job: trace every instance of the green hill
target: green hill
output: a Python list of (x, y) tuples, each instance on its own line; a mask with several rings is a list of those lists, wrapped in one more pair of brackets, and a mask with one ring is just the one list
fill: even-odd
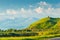
[(51, 34), (56, 33), (60, 33), (60, 18), (54, 18), (47, 16), (49, 17), (43, 18), (31, 24), (27, 29), (29, 29), (35, 32), (42, 32), (40, 31), (46, 32), (47, 31), (49, 33), (53, 33)]

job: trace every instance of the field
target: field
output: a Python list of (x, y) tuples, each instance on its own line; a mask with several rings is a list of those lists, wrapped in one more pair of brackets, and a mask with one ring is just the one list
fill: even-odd
[(54, 38), (56, 36), (52, 35), (46, 36), (47, 35), (43, 36), (34, 36), (22, 37), (0, 37), (0, 40), (49, 40), (50, 38)]
[(38, 36), (34, 37), (33, 36), (31, 37), (4, 37), (0, 38), (0, 40), (46, 40), (46, 38), (39, 38)]
[(31, 36), (19, 37), (0, 37), (0, 40), (50, 40), (51, 38), (60, 37), (59, 35), (60, 35), (60, 34), (58, 34), (56, 35), (48, 35), (36, 36)]

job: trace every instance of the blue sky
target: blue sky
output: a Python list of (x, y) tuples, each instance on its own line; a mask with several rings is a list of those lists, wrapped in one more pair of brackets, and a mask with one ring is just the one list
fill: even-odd
[(44, 1), (50, 4), (54, 4), (52, 5), (59, 4), (60, 2), (60, 0), (0, 0), (0, 9), (5, 9), (12, 8), (17, 9), (18, 8), (25, 7), (26, 8), (30, 6), (28, 5), (34, 5), (38, 3), (39, 2)]
[(60, 0), (0, 0), (0, 29), (8, 29), (12, 28), (17, 29), (22, 29), (27, 27), (32, 23), (40, 19), (48, 16), (53, 17), (60, 17)]

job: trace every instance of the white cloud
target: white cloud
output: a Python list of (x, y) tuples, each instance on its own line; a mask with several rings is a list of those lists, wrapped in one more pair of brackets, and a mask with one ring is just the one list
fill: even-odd
[(21, 8), (20, 11), (20, 13), (26, 13), (26, 10), (23, 8)]
[(49, 5), (45, 2), (42, 2), (42, 1), (37, 4), (41, 5)]
[(42, 13), (43, 9), (40, 7), (39, 7), (35, 9), (35, 12), (38, 13)]
[(51, 7), (48, 8), (44, 10), (45, 12), (45, 14), (52, 14), (54, 10), (54, 8), (49, 8)]
[(49, 4), (45, 2), (39, 2), (39, 7), (36, 7), (35, 10), (36, 13), (40, 13), (37, 15), (41, 14), (40, 15), (39, 17), (44, 16), (42, 17), (47, 16), (58, 17), (60, 17), (59, 14), (60, 16), (60, 8), (56, 8), (52, 7), (52, 4)]
[(16, 11), (11, 9), (7, 9), (9, 10), (6, 10), (6, 13), (10, 15), (10, 14), (13, 15), (14, 15), (18, 12)]

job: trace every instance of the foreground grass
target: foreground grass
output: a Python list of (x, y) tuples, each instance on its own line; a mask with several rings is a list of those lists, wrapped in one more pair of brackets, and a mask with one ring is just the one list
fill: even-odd
[(60, 34), (56, 34), (58, 35), (45, 35), (39, 36), (35, 36), (23, 37), (0, 37), (0, 40), (48, 40), (48, 39), (56, 37), (60, 37)]
[(46, 38), (42, 39), (44, 38), (37, 36), (32, 36), (28, 37), (3, 37), (1, 38), (0, 36), (0, 40), (44, 40)]

